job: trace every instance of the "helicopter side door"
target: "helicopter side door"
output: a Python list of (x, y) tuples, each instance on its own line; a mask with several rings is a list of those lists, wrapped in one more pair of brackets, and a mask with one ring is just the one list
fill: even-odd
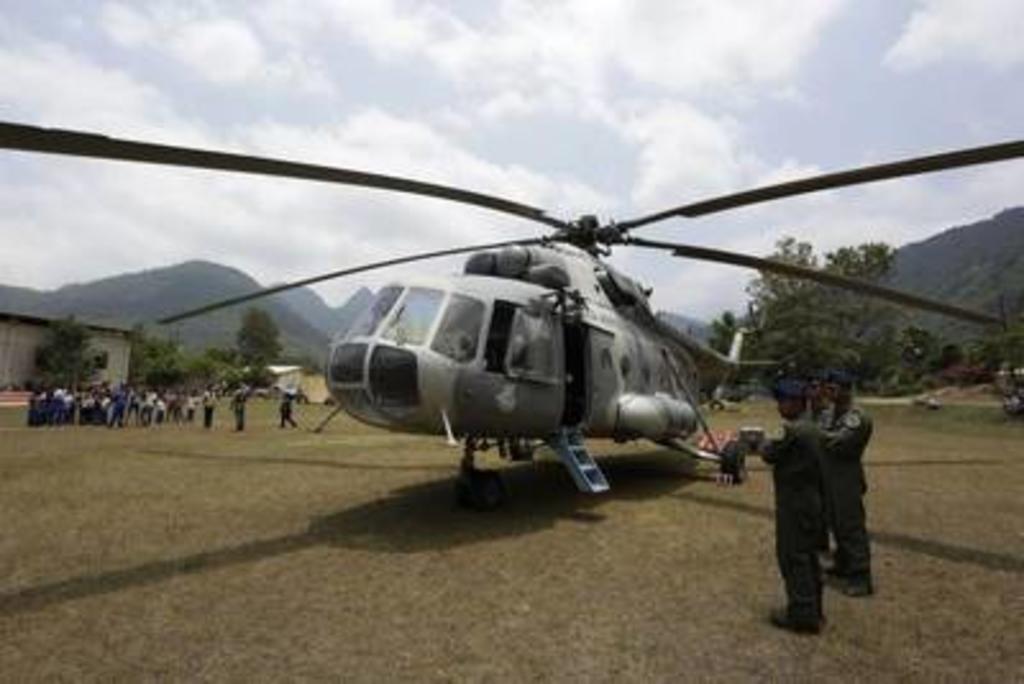
[(591, 436), (607, 436), (613, 433), (616, 416), (616, 399), (620, 392), (619, 387), (620, 381), (615, 366), (615, 335), (597, 327), (588, 326), (587, 343), (588, 392), (589, 396), (589, 411), (587, 419), (587, 433)]
[(460, 433), (494, 437), (510, 436), (545, 437), (556, 431), (560, 425), (564, 406), (565, 386), (564, 334), (558, 318), (549, 311), (535, 311), (519, 304), (499, 299), (494, 301), (485, 345), (483, 369), (462, 374), (456, 382), (456, 406), (455, 427)]

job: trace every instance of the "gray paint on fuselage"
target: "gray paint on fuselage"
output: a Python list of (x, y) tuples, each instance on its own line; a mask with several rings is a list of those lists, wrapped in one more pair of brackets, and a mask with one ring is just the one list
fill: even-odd
[[(545, 437), (560, 427), (566, 391), (562, 331), (557, 332), (557, 371), (550, 383), (487, 371), (484, 356), (495, 300), (504, 300), (520, 306), (551, 305), (554, 291), (516, 278), (474, 275), (462, 275), (439, 279), (414, 279), (398, 284), (403, 287), (429, 287), (477, 298), (487, 306), (474, 359), (460, 364), (424, 346), (403, 346), (377, 338), (397, 311), (397, 305), (380, 324), (374, 336), (344, 342), (360, 341), (369, 344), (367, 359), (377, 344), (400, 346), (417, 354), (420, 397), (419, 406), (395, 410), (347, 400), (342, 387), (331, 381), (328, 369), (328, 385), (336, 399), (358, 419), (395, 430), (444, 434), (442, 412), (446, 413), (457, 435)], [(613, 307), (597, 276), (611, 267), (584, 251), (561, 243), (528, 248), (530, 265), (559, 265), (569, 276), (572, 288), (585, 298), (580, 321), (589, 328), (587, 375), (588, 409), (582, 428), (591, 436), (614, 437), (619, 397), (626, 393), (637, 394), (666, 393), (684, 402), (697, 393), (702, 374), (712, 376), (731, 367), (726, 359), (655, 319), (645, 299), (630, 306)], [(441, 319), (439, 314), (426, 341), (432, 340)], [(364, 378), (362, 389), (369, 393), (368, 379)], [(689, 393), (679, 386), (680, 379), (688, 385)], [(331, 356), (335, 348), (342, 340), (333, 342)], [(623, 373), (623, 359), (630, 370)], [(642, 292), (638, 285), (630, 288)]]

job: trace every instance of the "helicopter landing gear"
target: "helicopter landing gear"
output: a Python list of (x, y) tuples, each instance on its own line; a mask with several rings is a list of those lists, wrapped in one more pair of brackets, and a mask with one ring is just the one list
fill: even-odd
[(459, 506), (473, 510), (482, 511), (491, 511), (501, 506), (506, 497), (506, 491), (500, 474), (492, 470), (482, 470), (475, 467), (474, 457), (477, 445), (474, 439), (470, 438), (466, 440), (463, 458), (460, 464), (460, 471), (455, 482), (455, 490), (456, 500)]

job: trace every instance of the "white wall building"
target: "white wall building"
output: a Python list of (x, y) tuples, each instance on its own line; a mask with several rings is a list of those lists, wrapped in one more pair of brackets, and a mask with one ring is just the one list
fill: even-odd
[[(39, 380), (36, 362), (37, 350), (48, 342), (50, 319), (42, 317), (0, 312), (0, 389), (13, 386), (24, 386), (27, 382)], [(128, 378), (131, 346), (128, 329), (86, 323), (91, 335), (90, 347), (97, 357), (100, 367), (94, 380), (118, 384), (126, 382)]]

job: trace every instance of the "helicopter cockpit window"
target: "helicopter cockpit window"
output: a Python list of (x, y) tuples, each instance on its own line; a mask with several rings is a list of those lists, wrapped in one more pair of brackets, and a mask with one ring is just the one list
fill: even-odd
[(543, 380), (554, 380), (556, 371), (555, 362), (555, 331), (554, 322), (551, 317), (535, 313), (519, 308), (516, 312), (512, 322), (506, 366), (511, 375)]
[(346, 337), (349, 338), (372, 335), (380, 323), (387, 315), (400, 295), (403, 288), (396, 286), (389, 286), (381, 289), (371, 304), (359, 317), (353, 325)]
[(476, 356), (485, 310), (484, 302), (459, 294), (453, 294), (444, 313), (440, 326), (431, 346), (433, 350), (457, 362), (463, 363), (473, 360)]
[(402, 345), (420, 345), (425, 342), (440, 308), (444, 295), (440, 290), (421, 288), (410, 288), (381, 336)]

